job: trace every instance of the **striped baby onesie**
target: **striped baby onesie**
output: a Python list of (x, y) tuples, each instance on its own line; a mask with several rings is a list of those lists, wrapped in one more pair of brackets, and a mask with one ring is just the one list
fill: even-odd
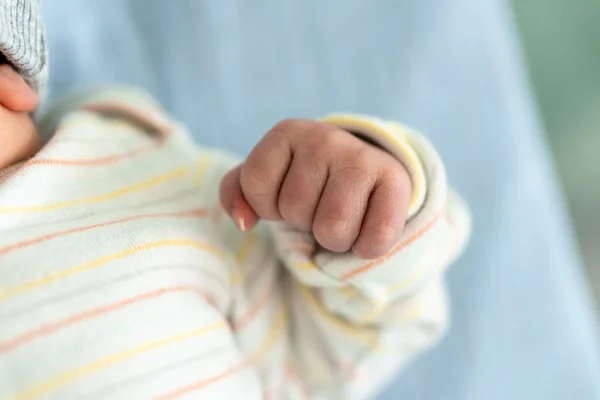
[(330, 116), (325, 121), (364, 135), (397, 156), (408, 168), (415, 188), (409, 218), (402, 238), (386, 257), (367, 262), (346, 254), (336, 254), (319, 249), (311, 235), (280, 223), (262, 223), (249, 233), (239, 233), (218, 204), (218, 185), (221, 178), (238, 160), (219, 151), (196, 147), (181, 125), (170, 119), (150, 97), (133, 89), (119, 87), (81, 93), (55, 103), (42, 123), (42, 131), (54, 133), (45, 147), (33, 159), (0, 172), (0, 400), (77, 399), (359, 399), (372, 398), (410, 359), (435, 344), (449, 323), (443, 272), (464, 247), (469, 233), (469, 219), (465, 205), (448, 189), (444, 168), (433, 147), (421, 136), (393, 123), (349, 115)]

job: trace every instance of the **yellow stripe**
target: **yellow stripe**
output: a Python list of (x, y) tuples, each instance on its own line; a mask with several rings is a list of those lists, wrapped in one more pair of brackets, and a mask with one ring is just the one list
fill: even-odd
[(316, 265), (314, 263), (310, 262), (305, 262), (307, 263), (303, 263), (295, 265), (293, 266), (298, 270), (312, 270), (317, 269)]
[(420, 317), (424, 309), (425, 309), (426, 303), (423, 299), (422, 301), (418, 302), (415, 304), (402, 315), (402, 322), (408, 322)]
[(204, 153), (200, 155), (197, 165), (195, 175), (195, 182), (196, 186), (202, 186), (204, 178), (208, 165), (209, 165), (210, 155), (206, 153)]
[[(62, 131), (74, 128), (81, 128), (83, 125), (88, 131), (91, 127), (92, 129), (98, 126), (92, 125), (96, 116), (87, 115), (83, 117), (81, 116), (74, 118), (69, 119), (64, 122), (62, 122), (59, 128)], [(139, 135), (139, 130), (135, 129), (137, 127), (132, 122), (128, 120), (118, 119), (103, 119), (102, 121), (103, 127), (102, 133), (106, 134), (104, 128), (109, 127), (115, 129), (122, 129), (130, 131), (136, 130), (134, 132)], [(81, 133), (78, 129), (77, 133), (80, 134)]]
[(54, 210), (78, 205), (98, 203), (108, 200), (116, 198), (170, 181), (183, 177), (189, 172), (189, 167), (185, 167), (179, 168), (165, 174), (160, 175), (145, 181), (117, 190), (113, 192), (89, 198), (63, 202), (48, 205), (30, 206), (0, 207), (0, 214), (23, 213), (29, 212), (46, 211)]
[[(395, 135), (391, 134), (388, 130), (382, 129), (379, 124), (373, 122), (367, 119), (358, 117), (350, 116), (334, 115), (322, 119), (323, 122), (340, 127), (350, 126), (358, 128), (367, 132), (375, 132), (379, 135), (384, 137), (393, 143), (403, 153), (410, 165), (412, 165), (415, 171), (423, 170), (421, 164), (414, 150), (409, 146), (406, 130), (398, 123), (385, 123), (393, 128), (397, 135), (401, 136), (402, 141)], [(409, 215), (413, 214), (423, 193), (425, 182), (418, 178), (413, 184), (413, 193), (409, 207)]]
[(235, 266), (234, 271), (231, 277), (231, 283), (234, 285), (239, 285), (243, 280), (243, 274), (240, 270), (239, 267)]
[(396, 284), (388, 286), (386, 289), (386, 293), (389, 295), (393, 294), (396, 292), (406, 288), (416, 282), (420, 278), (421, 278), (426, 270), (425, 265), (421, 263), (415, 270), (412, 274), (404, 280)]
[(237, 252), (236, 254), (236, 258), (239, 264), (244, 264), (251, 253), (257, 241), (257, 235), (253, 233), (250, 233), (245, 235), (243, 244)]
[(363, 323), (371, 322), (380, 316), (385, 310), (387, 306), (389, 297), (396, 292), (406, 288), (416, 282), (424, 273), (426, 269), (421, 263), (409, 277), (396, 284), (387, 286), (385, 290), (385, 294), (379, 298), (373, 308), (362, 316), (358, 317), (357, 320)]
[(236, 285), (241, 283), (244, 279), (244, 275), (239, 267), (246, 262), (248, 257), (252, 251), (258, 239), (256, 234), (252, 233), (249, 233), (244, 236), (244, 240), (242, 245), (236, 254), (237, 263), (234, 267), (234, 270), (232, 274), (231, 279), (232, 284)]
[(224, 328), (228, 326), (223, 320), (221, 322), (210, 325), (197, 330), (173, 336), (124, 351), (95, 361), (83, 366), (64, 373), (42, 383), (13, 397), (12, 400), (29, 400), (41, 397), (70, 383), (98, 371), (124, 361), (131, 358), (166, 346), (181, 341), (193, 338), (209, 332)]
[(69, 118), (65, 121), (60, 124), (59, 128), (62, 132), (63, 131), (67, 129), (78, 128), (84, 126), (87, 128), (91, 127), (89, 115), (84, 117), (80, 116), (76, 118), (74, 117)]
[(345, 333), (349, 336), (370, 347), (374, 346), (372, 342), (376, 339), (376, 335), (335, 317), (316, 299), (314, 294), (310, 292), (307, 286), (299, 285), (301, 293), (305, 299), (307, 304), (331, 324), (341, 331)]
[(139, 129), (131, 120), (127, 119), (104, 119), (103, 123), (108, 125), (109, 127), (114, 128), (126, 130), (131, 132), (131, 131), (139, 135)]
[(340, 289), (340, 293), (347, 297), (349, 299), (356, 297), (357, 293), (357, 291), (352, 286), (346, 285)]
[(286, 325), (286, 315), (285, 310), (280, 303), (278, 312), (272, 327), (270, 329), (268, 335), (262, 343), (260, 347), (253, 352), (248, 358), (248, 361), (253, 364), (257, 365), (274, 346), (283, 333)]
[(387, 308), (378, 304), (377, 304), (373, 306), (373, 308), (369, 310), (362, 315), (357, 317), (356, 320), (360, 322), (361, 323), (368, 323), (372, 322), (382, 314), (386, 309)]
[(188, 246), (208, 251), (222, 258), (222, 253), (216, 248), (208, 244), (184, 239), (174, 239), (147, 243), (146, 243), (103, 257), (88, 263), (51, 274), (37, 280), (25, 283), (9, 289), (0, 292), (0, 301), (5, 299), (40, 287), (60, 279), (82, 272), (96, 268), (109, 262), (121, 259), (142, 251), (155, 248), (171, 246)]

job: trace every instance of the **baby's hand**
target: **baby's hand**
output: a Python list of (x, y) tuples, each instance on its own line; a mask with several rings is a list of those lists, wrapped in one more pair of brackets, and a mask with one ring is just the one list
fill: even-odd
[(403, 230), (411, 195), (411, 181), (408, 173), (401, 163), (385, 151), (366, 142), (347, 132), (327, 124), (306, 120), (286, 120), (279, 123), (257, 144), (243, 164), (230, 171), (221, 182), (220, 197), (222, 205), (242, 231), (250, 230), (259, 219), (272, 220), (283, 220), (300, 230), (311, 231), (319, 244), (326, 249), (336, 252), (345, 252), (351, 250), (359, 257), (369, 259), (385, 255), (398, 240)]
[(37, 96), (18, 73), (8, 64), (2, 64), (4, 58), (0, 53), (0, 170), (32, 156), (39, 150), (41, 143), (35, 126), (29, 113), (35, 110), (37, 103)]

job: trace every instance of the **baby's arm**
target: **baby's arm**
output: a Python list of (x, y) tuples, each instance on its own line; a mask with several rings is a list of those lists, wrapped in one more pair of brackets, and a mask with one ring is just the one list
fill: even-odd
[[(380, 160), (372, 159), (366, 163), (367, 173), (350, 174), (339, 191), (347, 192), (329, 218), (365, 196), (369, 205), (361, 227), (362, 215), (359, 211), (359, 231), (352, 234), (352, 241), (343, 244), (330, 235), (314, 234), (322, 201), (330, 196), (329, 183), (337, 178), (329, 167), (324, 190), (318, 178), (318, 158), (313, 164), (293, 165), (306, 149), (303, 144), (295, 148), (293, 135), (312, 135), (306, 131), (288, 132), (292, 167), (284, 168), (282, 175), (274, 164), (268, 174), (257, 181), (265, 183), (269, 176), (283, 176), (273, 190), (251, 188), (247, 197), (261, 193), (264, 204), (275, 204), (273, 209), (281, 210), (282, 198), (288, 187), (301, 185), (305, 177), (312, 186), (302, 186), (306, 190), (316, 189), (318, 196), (309, 213), (313, 225), (300, 226), (302, 217), (283, 210), (283, 220), (272, 224), (278, 253), (294, 277), (284, 282), (282, 292), (290, 300), (290, 338), (296, 371), (290, 377), (299, 376), (309, 398), (333, 398), (356, 399), (368, 398), (377, 393), (392, 376), (412, 358), (436, 342), (445, 330), (448, 322), (448, 308), (445, 293), (444, 270), (459, 254), (467, 241), (469, 230), (469, 217), (465, 206), (459, 198), (448, 189), (443, 165), (435, 151), (426, 139), (395, 124), (364, 118), (341, 116), (328, 119), (329, 127), (303, 122), (294, 124), (316, 130), (314, 140), (325, 147), (328, 139), (323, 139), (332, 125), (361, 134), (385, 149), (402, 161), (411, 178), (412, 192), (407, 201), (406, 192), (411, 186), (402, 185), (402, 173), (393, 178), (400, 181), (398, 191), (392, 197), (396, 204), (377, 203), (376, 189), (366, 195), (360, 190), (360, 179), (369, 174), (377, 175)], [(265, 215), (265, 209), (252, 206), (250, 211), (244, 211), (243, 201), (230, 199), (232, 190), (231, 175), (243, 177), (243, 168), (253, 167), (255, 153), (241, 166), (242, 172), (235, 170), (226, 177), (222, 186), (222, 197), (226, 210), (235, 210), (232, 217), (247, 228), (257, 216), (278, 220), (276, 213)], [(361, 255), (378, 255), (382, 248), (381, 241), (368, 232), (364, 235), (369, 213), (389, 216), (389, 221), (379, 219), (381, 232), (389, 234), (397, 223), (401, 235), (383, 255), (369, 262), (349, 253), (335, 253), (324, 248), (342, 245), (335, 250), (353, 250)], [(348, 156), (342, 142), (341, 148), (328, 152), (330, 159), (321, 161), (331, 164), (339, 156)], [(270, 146), (258, 145), (260, 159), (274, 160), (274, 154), (267, 154)], [(301, 189), (297, 194), (299, 206), (305, 205)], [(397, 216), (409, 216), (403, 229), (404, 220), (397, 222)], [(356, 172), (351, 162), (344, 170)], [(361, 236), (365, 247), (355, 246)], [(275, 192), (275, 200), (269, 199), (268, 192)], [(386, 157), (382, 152), (377, 153), (376, 158)], [(283, 135), (279, 124), (276, 135)], [(256, 204), (256, 198), (247, 202)]]

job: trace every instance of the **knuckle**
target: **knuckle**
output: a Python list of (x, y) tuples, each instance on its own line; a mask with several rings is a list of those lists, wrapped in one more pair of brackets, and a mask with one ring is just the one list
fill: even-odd
[(391, 249), (398, 239), (399, 228), (386, 222), (381, 222), (370, 227), (363, 232), (360, 239), (353, 250), (360, 256), (364, 258), (375, 258), (383, 256)]
[(388, 250), (381, 247), (375, 247), (362, 244), (358, 245), (354, 245), (352, 249), (353, 253), (358, 257), (362, 259), (369, 260), (380, 258), (387, 254)]
[(329, 150), (333, 150), (340, 151), (348, 146), (348, 139), (352, 139), (352, 136), (346, 132), (339, 129), (339, 128), (325, 124), (320, 124), (314, 133), (319, 136), (320, 140), (319, 141), (320, 146)]
[(340, 252), (349, 250), (352, 244), (350, 240), (352, 233), (352, 225), (348, 216), (337, 213), (318, 218), (314, 225), (313, 230), (315, 237), (320, 244), (330, 250)]
[(398, 205), (408, 206), (412, 192), (412, 186), (410, 178), (407, 173), (396, 172), (395, 175), (391, 175), (384, 183), (386, 195), (389, 196), (389, 200), (391, 204)]
[(332, 155), (345, 153), (348, 147), (348, 139), (351, 135), (333, 126), (317, 122), (309, 132), (310, 138), (310, 146), (312, 150), (318, 154), (331, 158)]
[(408, 195), (410, 190), (410, 179), (404, 177), (403, 174), (399, 174), (399, 176), (393, 176), (389, 178), (384, 181), (383, 186), (385, 186), (385, 191), (388, 193), (392, 200), (398, 200), (399, 197)]
[(310, 217), (303, 206), (304, 202), (297, 197), (294, 197), (285, 193), (281, 193), (279, 200), (279, 211), (283, 219), (285, 220), (293, 226), (299, 229), (308, 231), (311, 228), (312, 222)]
[(398, 161), (394, 159), (384, 170), (383, 174), (393, 187), (394, 186), (397, 190), (399, 190), (410, 188), (411, 184), (411, 179), (409, 174), (405, 167)]
[(268, 168), (264, 168), (260, 163), (252, 162), (248, 162), (244, 164), (241, 174), (242, 182), (245, 192), (255, 194), (268, 194), (272, 191), (273, 181), (273, 175)]
[(374, 247), (389, 247), (397, 240), (398, 236), (399, 229), (388, 221), (382, 221), (374, 226), (369, 228), (366, 233), (371, 239), (370, 240)]
[(289, 135), (298, 129), (303, 123), (303, 121), (299, 119), (288, 118), (280, 121), (269, 131), (268, 135), (275, 136), (282, 136)]
[(342, 167), (337, 172), (344, 177), (342, 178), (347, 182), (350, 187), (362, 187), (364, 183), (365, 183), (372, 187), (375, 183), (377, 179), (377, 174), (372, 171), (368, 166), (359, 162), (355, 162), (355, 163)]
[(321, 231), (332, 236), (340, 236), (348, 232), (350, 227), (349, 220), (349, 216), (342, 212), (338, 211), (339, 212), (333, 212), (326, 216), (319, 218), (319, 224), (321, 227)]
[(376, 174), (378, 178), (376, 184), (376, 188), (384, 194), (386, 199), (397, 200), (399, 196), (403, 196), (410, 195), (411, 187), (411, 179), (409, 174), (399, 162), (395, 161), (395, 164), (379, 166)]
[(380, 251), (362, 243), (356, 243), (352, 248), (353, 253), (358, 257), (367, 260), (375, 259), (380, 257), (386, 254)]
[(377, 160), (368, 148), (359, 147), (358, 149), (352, 149), (344, 153), (338, 165), (337, 170), (350, 184), (356, 184), (367, 183), (371, 186), (374, 186), (379, 177), (380, 173), (377, 163)]

